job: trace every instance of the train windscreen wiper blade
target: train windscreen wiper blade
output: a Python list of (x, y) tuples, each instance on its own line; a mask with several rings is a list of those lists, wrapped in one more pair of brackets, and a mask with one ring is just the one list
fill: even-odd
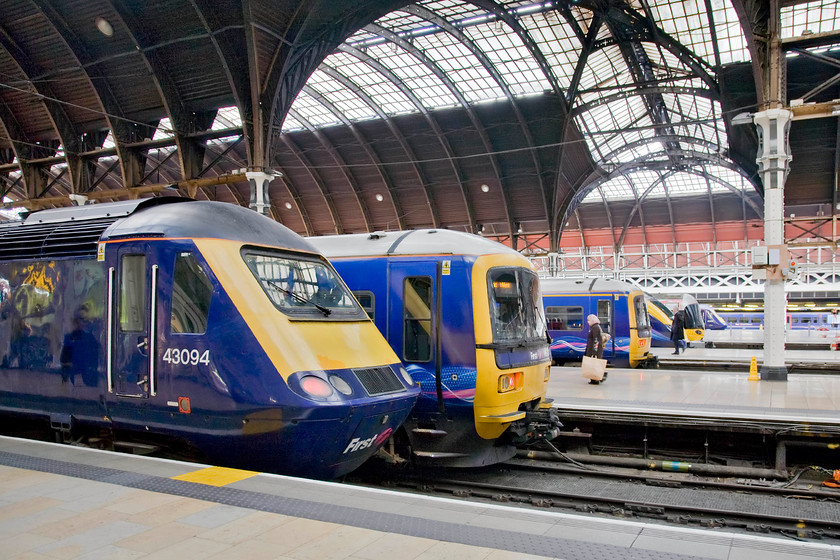
[(326, 316), (330, 315), (332, 311), (328, 308), (297, 294), (292, 291), (285, 288), (275, 281), (270, 279), (265, 279), (266, 282), (277, 290), (302, 303), (312, 305)]

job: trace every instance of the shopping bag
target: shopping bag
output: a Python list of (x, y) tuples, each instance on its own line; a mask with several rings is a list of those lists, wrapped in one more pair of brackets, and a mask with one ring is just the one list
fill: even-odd
[(605, 372), (607, 363), (607, 359), (600, 359), (592, 357), (584, 356), (582, 360), (582, 377), (592, 380), (599, 381), (603, 379)]

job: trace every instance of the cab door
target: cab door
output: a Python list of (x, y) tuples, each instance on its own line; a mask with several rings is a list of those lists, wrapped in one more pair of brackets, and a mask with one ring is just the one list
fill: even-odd
[(433, 399), (437, 401), (437, 408), (443, 412), (443, 401), (441, 379), (441, 360), (440, 331), (441, 297), (439, 289), (443, 263), (439, 262), (398, 262), (389, 264), (389, 309), (388, 340), (402, 361), (409, 367), (409, 372), (417, 369), (409, 366), (418, 366), (426, 371), (427, 375), (434, 377), (434, 388), (422, 379), (414, 379), (421, 382), (424, 400)]
[(108, 388), (118, 396), (143, 399), (155, 394), (155, 374), (154, 370), (156, 315), (156, 303), (157, 265), (151, 263), (149, 248), (146, 243), (131, 243), (121, 246), (118, 251), (116, 267), (109, 268), (109, 332), (110, 336), (108, 364)]

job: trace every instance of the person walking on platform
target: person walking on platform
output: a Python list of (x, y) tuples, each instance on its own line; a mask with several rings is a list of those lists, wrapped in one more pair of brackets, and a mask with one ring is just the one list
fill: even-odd
[[(599, 318), (593, 314), (587, 315), (587, 322), (589, 326), (589, 331), (587, 339), (587, 344), (584, 355), (588, 357), (594, 357), (599, 359), (603, 358), (604, 343), (603, 340), (603, 332), (601, 327)], [(602, 381), (606, 380), (608, 375), (605, 371)], [(597, 384), (600, 382), (591, 380), (589, 384)]]
[(681, 304), (679, 310), (674, 315), (671, 327), (671, 333), (670, 337), (674, 344), (675, 351), (672, 354), (679, 354), (681, 349), (685, 351), (684, 329), (685, 319), (685, 312)]

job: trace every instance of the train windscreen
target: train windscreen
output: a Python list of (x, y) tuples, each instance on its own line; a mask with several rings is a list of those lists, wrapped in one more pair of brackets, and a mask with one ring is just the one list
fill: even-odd
[(651, 336), (651, 329), (645, 296), (642, 294), (638, 294), (633, 297), (633, 303), (636, 321), (636, 327), (639, 337), (643, 338), (647, 338)]
[(493, 268), (488, 273), (488, 282), (493, 338), (494, 342), (519, 342), (539, 340), (545, 343), (547, 330), (541, 300), (538, 277), (532, 271), (522, 268)]
[(696, 303), (691, 303), (693, 304), (686, 305), (684, 309), (685, 315), (684, 329), (704, 329), (705, 325), (699, 305)]
[(293, 318), (306, 319), (367, 319), (367, 316), (355, 298), (332, 269), (321, 261), (291, 257), (291, 256), (245, 250), (242, 257), (276, 308)]

